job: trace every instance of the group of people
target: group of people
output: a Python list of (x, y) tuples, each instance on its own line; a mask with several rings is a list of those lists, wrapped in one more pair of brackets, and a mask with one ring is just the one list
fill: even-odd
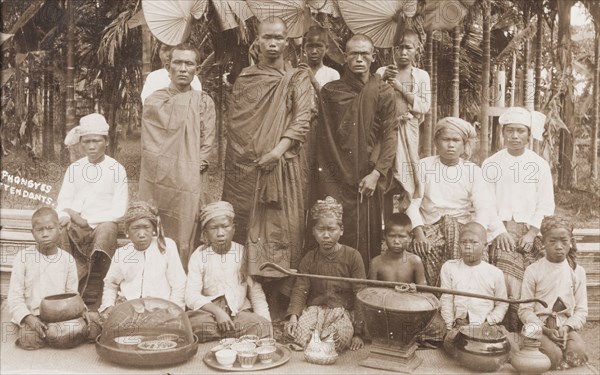
[[(428, 327), (423, 327), (423, 338), (446, 338), (445, 345), (451, 348), (455, 330), (463, 324), (504, 325), (514, 332), (522, 322), (540, 325), (542, 349), (551, 359), (554, 367), (579, 365), (587, 360), (577, 332), (586, 321), (587, 303), (585, 271), (577, 264), (571, 224), (555, 216), (552, 178), (548, 163), (529, 149), (533, 114), (524, 108), (510, 108), (499, 118), (506, 147), (479, 165), (469, 161), (476, 132), (472, 124), (454, 116), (439, 120), (433, 131), (437, 155), (418, 159), (418, 128), (430, 106), (429, 75), (414, 66), (415, 55), (421, 47), (419, 35), (409, 30), (398, 36), (393, 51), (395, 63), (370, 74), (376, 51), (370, 38), (357, 33), (345, 45), (346, 66), (342, 75), (322, 64), (329, 40), (325, 29), (311, 26), (303, 41), (308, 60), (295, 69), (284, 60), (288, 26), (279, 18), (270, 18), (259, 24), (257, 40), (258, 63), (243, 70), (233, 86), (227, 110), (227, 146), (222, 201), (208, 202), (205, 173), (210, 168), (215, 141), (215, 106), (209, 95), (192, 87), (201, 55), (192, 45), (182, 44), (170, 49), (164, 66), (171, 81), (145, 98), (142, 125), (142, 157), (138, 201), (128, 205), (127, 177), (123, 166), (105, 154), (109, 126), (100, 114), (85, 115), (64, 142), (83, 145), (87, 156), (70, 165), (59, 194), (57, 211), (42, 207), (31, 217), (36, 244), (35, 263), (25, 252), (16, 258), (8, 297), (13, 322), (23, 327), (18, 345), (31, 349), (43, 345), (45, 323), (39, 320), (39, 303), (44, 296), (85, 288), (91, 265), (98, 261), (105, 278), (99, 313), (103, 321), (120, 301), (144, 297), (162, 297), (186, 309), (196, 334), (204, 341), (235, 333), (270, 335), (272, 318), (286, 320), (285, 331), (303, 349), (316, 329), (323, 338), (333, 336), (338, 350), (361, 348), (367, 334), (354, 301), (359, 284), (288, 277), (261, 265), (266, 261), (303, 273), (424, 284), (506, 298), (541, 298), (552, 307), (559, 298), (566, 308), (558, 312), (533, 304), (512, 305), (444, 294), (440, 316)], [(117, 249), (118, 220), (123, 222), (131, 243)], [(399, 212), (394, 212), (394, 197), (402, 196)]]

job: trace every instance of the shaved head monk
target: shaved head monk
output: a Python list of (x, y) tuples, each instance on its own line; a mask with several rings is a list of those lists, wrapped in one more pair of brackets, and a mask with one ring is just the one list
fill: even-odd
[[(227, 131), (228, 143), (226, 154), (223, 199), (231, 203), (236, 213), (236, 230), (234, 241), (247, 245), (248, 271), (251, 275), (261, 275), (270, 305), (278, 291), (274, 287), (287, 286), (287, 283), (268, 283), (282, 276), (279, 272), (258, 269), (263, 262), (273, 262), (285, 268), (296, 268), (302, 255), (302, 241), (304, 230), (304, 198), (306, 169), (304, 145), (310, 126), (312, 100), (311, 85), (308, 69), (296, 69), (284, 61), (284, 52), (288, 44), (286, 24), (280, 18), (274, 17), (262, 21), (258, 29), (257, 44), (260, 54), (259, 63), (243, 70), (235, 82), (229, 104), (229, 118)], [(282, 291), (287, 295), (290, 289), (286, 287)]]
[(344, 215), (343, 221), (344, 233), (339, 242), (355, 248), (361, 253), (365, 265), (370, 264), (370, 260), (380, 254), (382, 233), (380, 196), (387, 185), (389, 172), (396, 152), (397, 128), (394, 90), (382, 80), (380, 76), (371, 74), (370, 69), (375, 56), (373, 41), (365, 35), (357, 34), (348, 40), (346, 47), (346, 67), (341, 79), (326, 84), (321, 91), (321, 112), (317, 145), (317, 156), (319, 167), (319, 189), (321, 197), (330, 196), (343, 203)]

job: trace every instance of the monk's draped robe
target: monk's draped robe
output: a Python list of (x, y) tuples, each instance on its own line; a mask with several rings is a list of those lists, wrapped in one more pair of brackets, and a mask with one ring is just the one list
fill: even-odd
[(182, 93), (173, 86), (155, 92), (145, 100), (142, 122), (141, 147), (141, 168), (139, 184), (139, 200), (147, 200), (153, 199), (158, 208), (165, 235), (176, 242), (184, 268), (194, 248), (193, 238), (195, 234), (196, 218), (201, 206), (206, 203), (205, 196), (207, 190), (206, 179), (202, 178), (200, 172), (201, 166), (207, 165), (213, 149), (215, 134), (215, 105), (209, 95), (203, 92), (190, 90)]
[[(321, 199), (328, 195), (342, 202), (344, 231), (340, 243), (356, 248), (361, 253), (365, 266), (370, 265), (370, 260), (381, 252), (382, 218), (381, 195), (389, 186), (391, 179), (391, 173), (397, 146), (397, 126), (394, 90), (377, 75), (371, 76), (366, 84), (359, 80), (347, 70), (342, 79), (326, 84), (321, 91), (321, 106), (317, 153), (319, 168), (318, 182)], [(373, 197), (360, 199), (359, 186), (362, 179), (376, 168), (381, 174), (378, 186)]]
[[(228, 106), (227, 145), (223, 199), (233, 205), (236, 216), (236, 233), (233, 241), (247, 244), (248, 274), (269, 277), (281, 277), (281, 273), (267, 269), (259, 271), (259, 266), (265, 262), (273, 262), (285, 268), (296, 268), (301, 258), (304, 227), (304, 194), (306, 190), (307, 178), (305, 155), (303, 145), (310, 127), (312, 92), (308, 71), (287, 66), (283, 71), (259, 64), (244, 69), (235, 82)], [(255, 161), (273, 149), (284, 137), (292, 140), (292, 146), (284, 155), (272, 171), (257, 170)]]

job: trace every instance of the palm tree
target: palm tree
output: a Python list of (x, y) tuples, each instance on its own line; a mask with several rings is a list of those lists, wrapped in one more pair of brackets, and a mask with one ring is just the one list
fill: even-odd
[(490, 31), (491, 5), (489, 0), (482, 0), (483, 12), (483, 61), (482, 88), (480, 120), (481, 120), (481, 158), (483, 159), (487, 158), (489, 151), (489, 108), (490, 92), (489, 88), (490, 74), (490, 62), (491, 58), (490, 53)]
[(431, 78), (432, 82), (431, 89), (432, 103), (430, 111), (425, 115), (424, 128), (421, 144), (423, 145), (422, 150), (422, 156), (431, 156), (431, 144), (433, 120), (432, 116), (433, 112), (433, 97), (437, 95), (434, 91), (436, 88), (433, 83), (433, 67), (435, 63), (434, 56), (434, 52), (433, 31), (427, 31), (426, 46), (425, 50), (426, 58), (425, 60), (426, 64), (426, 68)]
[(573, 126), (574, 112), (572, 76), (572, 48), (570, 22), (570, 15), (571, 9), (575, 2), (574, 0), (564, 0), (557, 2), (558, 20), (558, 57), (557, 61), (558, 69), (561, 73), (560, 81), (558, 85), (552, 87), (554, 92), (553, 99), (559, 101), (561, 106), (561, 117), (566, 124), (568, 129), (561, 130), (560, 137), (560, 154), (558, 186), (566, 190), (570, 190), (573, 185), (574, 170), (575, 164), (575, 150), (572, 132)]
[(460, 117), (460, 56), (461, 30), (461, 26), (456, 26), (453, 31), (452, 58), (453, 75), (452, 73), (452, 116), (456, 117)]
[(593, 74), (593, 98), (592, 121), (592, 125), (590, 151), (590, 174), (592, 178), (597, 179), (598, 177), (598, 141), (600, 125), (600, 4), (598, 1), (586, 0), (582, 2), (592, 17), (595, 31), (594, 45), (595, 67)]
[[(76, 122), (75, 84), (75, 45), (75, 30), (76, 26), (75, 19), (75, 9), (76, 7), (75, 0), (66, 0), (67, 22), (67, 34), (66, 57), (66, 74), (65, 78), (66, 84), (65, 113), (66, 125), (66, 130), (68, 131), (77, 125)], [(70, 158), (71, 162), (77, 160), (81, 155), (81, 149), (75, 148), (70, 150)]]

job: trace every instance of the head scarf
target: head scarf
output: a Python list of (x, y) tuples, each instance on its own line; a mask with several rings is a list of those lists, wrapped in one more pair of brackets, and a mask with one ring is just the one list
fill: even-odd
[(217, 217), (221, 216), (225, 216), (234, 219), (235, 215), (233, 207), (229, 202), (223, 201), (216, 201), (208, 204), (202, 207), (200, 215), (201, 229), (203, 230), (206, 224), (211, 220)]
[(79, 125), (70, 130), (65, 139), (65, 146), (73, 146), (79, 143), (81, 136), (88, 135), (97, 135), (108, 136), (109, 125), (103, 115), (96, 113), (95, 113), (82, 117), (79, 122)]
[(460, 118), (454, 117), (447, 117), (438, 121), (434, 129), (434, 138), (437, 137), (440, 132), (444, 130), (448, 130), (456, 132), (460, 135), (463, 140), (465, 146), (465, 150), (462, 156), (467, 159), (471, 158), (473, 145), (477, 140), (477, 134), (475, 129), (472, 124)]
[(509, 124), (517, 124), (525, 126), (529, 128), (533, 137), (538, 140), (543, 140), (543, 134), (546, 117), (543, 113), (536, 111), (531, 111), (522, 107), (510, 107), (500, 115), (498, 120), (500, 125), (503, 126)]
[(134, 221), (142, 219), (148, 219), (154, 226), (156, 230), (158, 247), (161, 253), (166, 252), (166, 243), (164, 235), (164, 230), (159, 216), (158, 215), (158, 209), (153, 204), (143, 201), (139, 201), (135, 202), (132, 202), (128, 208), (125, 214), (120, 220), (125, 224), (126, 231)]
[(322, 217), (329, 217), (333, 216), (341, 225), (343, 218), (343, 208), (341, 204), (336, 201), (333, 197), (328, 196), (323, 200), (318, 200), (315, 204), (311, 209), (310, 213), (313, 220), (317, 220)]
[(566, 229), (571, 235), (571, 242), (569, 251), (567, 255), (567, 260), (570, 266), (575, 269), (577, 265), (576, 261), (577, 255), (577, 250), (575, 237), (573, 236), (573, 232), (574, 226), (571, 220), (569, 220), (564, 217), (557, 215), (550, 215), (552, 216), (547, 216), (543, 219), (540, 230), (542, 237), (546, 235), (550, 230), (557, 229)]

